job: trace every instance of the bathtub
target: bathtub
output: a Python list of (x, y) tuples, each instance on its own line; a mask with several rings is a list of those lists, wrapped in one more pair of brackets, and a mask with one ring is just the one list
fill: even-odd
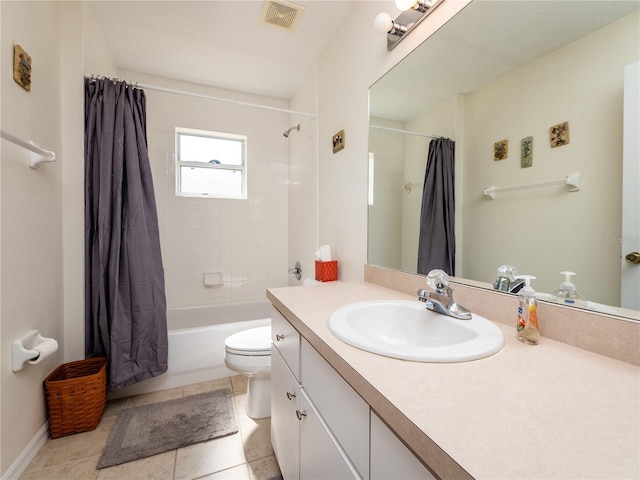
[(224, 365), (224, 341), (229, 335), (246, 329), (270, 325), (270, 301), (264, 300), (245, 303), (171, 309), (167, 311), (168, 335), (168, 370), (165, 374), (146, 380), (112, 393), (108, 398), (116, 398), (150, 392), (237, 375)]

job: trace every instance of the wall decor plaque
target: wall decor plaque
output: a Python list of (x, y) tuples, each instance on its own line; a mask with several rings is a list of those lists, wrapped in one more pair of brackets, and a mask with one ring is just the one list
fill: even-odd
[(508, 156), (508, 141), (507, 139), (494, 143), (494, 161), (505, 160)]
[(531, 167), (532, 163), (533, 137), (529, 136), (522, 139), (521, 142), (521, 168)]
[(550, 139), (550, 144), (551, 148), (567, 145), (570, 139), (569, 136), (569, 122), (563, 122), (563, 123), (552, 126), (549, 131)]
[(14, 45), (14, 61), (13, 78), (20, 86), (28, 92), (31, 90), (31, 58), (20, 45)]
[(336, 134), (332, 137), (333, 153), (335, 153), (343, 149), (345, 145), (345, 134), (344, 130), (342, 130)]

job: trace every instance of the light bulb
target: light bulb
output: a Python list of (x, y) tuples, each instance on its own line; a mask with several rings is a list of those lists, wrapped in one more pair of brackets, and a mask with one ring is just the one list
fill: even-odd
[(417, 0), (395, 0), (395, 4), (398, 9), (404, 11), (408, 10), (414, 7), (417, 2)]
[(374, 28), (377, 32), (384, 33), (388, 33), (393, 27), (393, 23), (390, 15), (385, 12), (382, 12), (375, 17), (374, 24)]

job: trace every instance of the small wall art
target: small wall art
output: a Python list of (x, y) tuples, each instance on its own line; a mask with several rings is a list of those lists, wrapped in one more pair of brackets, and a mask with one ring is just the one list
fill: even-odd
[(551, 126), (549, 131), (550, 143), (551, 148), (562, 146), (569, 144), (570, 139), (569, 136), (569, 125), (568, 121), (563, 123)]
[(31, 88), (31, 69), (32, 67), (31, 58), (20, 45), (14, 45), (14, 59), (13, 78), (23, 89), (29, 92)]
[(335, 153), (343, 149), (345, 145), (345, 134), (344, 130), (342, 130), (336, 134), (332, 137), (333, 153)]
[(508, 141), (507, 139), (494, 143), (494, 161), (505, 160), (508, 156)]
[(521, 168), (526, 168), (532, 166), (533, 142), (533, 137), (529, 136), (522, 139), (521, 142)]

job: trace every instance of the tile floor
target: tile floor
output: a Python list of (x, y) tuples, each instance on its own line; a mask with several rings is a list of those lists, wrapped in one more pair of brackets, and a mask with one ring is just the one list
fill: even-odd
[[(217, 380), (109, 401), (102, 419), (96, 430), (48, 440), (21, 476), (20, 480), (192, 480), (265, 480), (281, 474), (270, 443), (270, 419), (253, 420), (244, 413), (243, 403), (246, 392), (246, 376), (235, 376)], [(119, 414), (126, 408), (178, 398), (225, 387), (231, 388), (239, 432), (233, 435), (189, 446), (125, 464), (100, 470), (95, 469), (105, 444)]]

